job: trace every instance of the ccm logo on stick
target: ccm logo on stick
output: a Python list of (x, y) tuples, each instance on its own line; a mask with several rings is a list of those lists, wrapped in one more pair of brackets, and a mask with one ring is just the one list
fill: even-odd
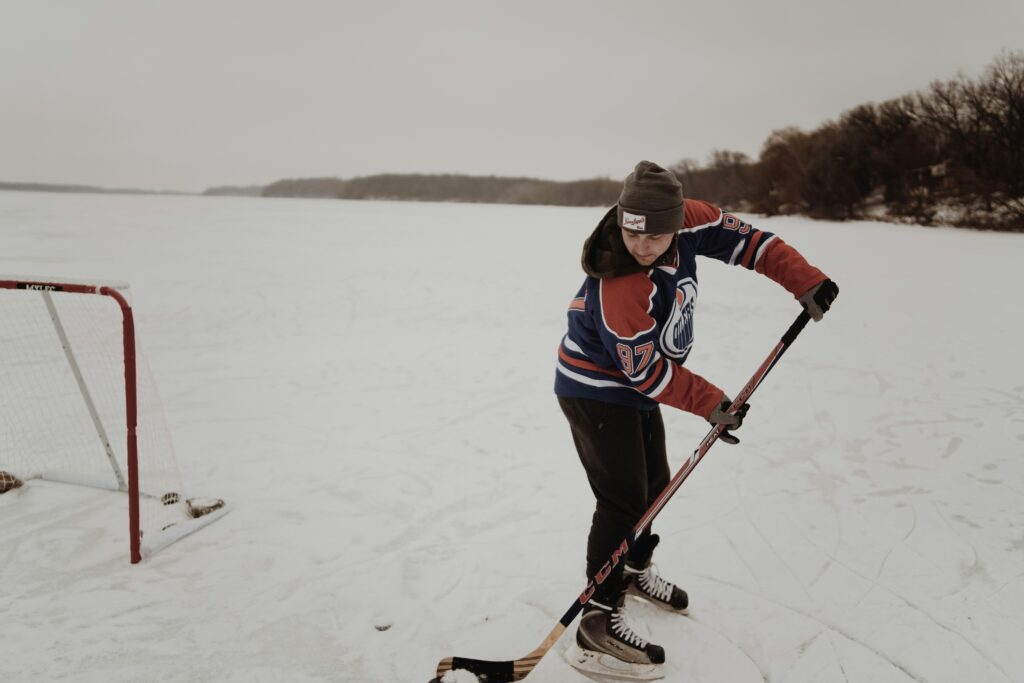
[(598, 571), (593, 580), (589, 582), (586, 588), (579, 598), (581, 604), (586, 604), (593, 595), (596, 590), (596, 585), (602, 584), (607, 578), (611, 572), (628, 553), (629, 549), (628, 539), (623, 539), (620, 545), (614, 552), (610, 560)]

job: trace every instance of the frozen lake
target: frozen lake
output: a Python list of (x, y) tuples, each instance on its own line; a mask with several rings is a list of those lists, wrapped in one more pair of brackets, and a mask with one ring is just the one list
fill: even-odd
[[(0, 272), (129, 281), (141, 336), (161, 392), (183, 476), (194, 492), (224, 497), (235, 509), (222, 519), (135, 567), (128, 565), (125, 500), (122, 495), (35, 481), (0, 498), (0, 679), (7, 681), (426, 681), (443, 655), (511, 660), (533, 650), (581, 590), (591, 495), (552, 392), (555, 353), (569, 302), (582, 280), (578, 252), (603, 209), (409, 203), (0, 193)], [(713, 679), (738, 662), (771, 683), (1022, 681), (1024, 670), (1024, 308), (1018, 300), (1024, 236), (881, 224), (747, 217), (757, 227), (776, 232), (839, 283), (842, 293), (824, 322), (810, 325), (755, 396), (738, 446), (716, 445), (654, 524), (664, 541), (655, 558), (663, 575), (690, 591), (692, 623), (636, 610), (636, 623), (669, 653), (669, 676)], [(800, 309), (784, 289), (753, 273), (704, 259), (690, 368), (732, 393), (741, 388)], [(664, 409), (672, 467), (677, 468), (707, 431), (698, 417)], [(552, 652), (528, 681), (585, 682)], [(687, 633), (697, 628), (718, 647), (692, 648)]]

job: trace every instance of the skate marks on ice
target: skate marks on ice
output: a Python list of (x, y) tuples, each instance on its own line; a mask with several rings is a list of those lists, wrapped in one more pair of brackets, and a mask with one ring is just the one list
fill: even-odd
[[(848, 587), (849, 598), (833, 604), (807, 604), (782, 597), (772, 598), (759, 589), (750, 589), (713, 576), (695, 576), (689, 584), (712, 600), (705, 608), (711, 623), (756, 659), (767, 680), (789, 683), (839, 683), (868, 680), (878, 683), (900, 683), (960, 680), (1006, 682), (1019, 680), (996, 655), (998, 643), (978, 644), (957, 623), (962, 620), (971, 623), (971, 616), (958, 615), (955, 609), (944, 620), (922, 603), (912, 602), (866, 576), (848, 573), (842, 576), (832, 572), (827, 582)], [(992, 633), (993, 642), (1005, 637)]]
[[(773, 681), (916, 680), (1023, 680), (1024, 658), (1019, 651), (1024, 583), (1020, 568), (1021, 529), (1019, 512), (1024, 501), (1020, 427), (1024, 422), (1024, 389), (1014, 375), (999, 374), (993, 366), (965, 367), (973, 357), (946, 368), (929, 356), (916, 357), (898, 347), (889, 351), (891, 386), (882, 391), (877, 379), (849, 368), (819, 363), (813, 373), (820, 383), (791, 391), (780, 403), (795, 415), (807, 415), (802, 423), (790, 419), (785, 432), (769, 420), (753, 423), (747, 453), (717, 470), (712, 464), (700, 473), (717, 484), (714, 517), (684, 499), (680, 517), (691, 519), (685, 536), (710, 571), (692, 572), (750, 592), (736, 601), (737, 614), (750, 614), (752, 593), (773, 603), (762, 619), (778, 626), (755, 635), (723, 623), (723, 630), (748, 649)], [(828, 677), (807, 674), (810, 668), (827, 665), (830, 650), (836, 663)], [(712, 525), (718, 536), (695, 537), (699, 521)], [(783, 409), (763, 406), (774, 418)], [(707, 587), (708, 594), (721, 593), (723, 587)]]

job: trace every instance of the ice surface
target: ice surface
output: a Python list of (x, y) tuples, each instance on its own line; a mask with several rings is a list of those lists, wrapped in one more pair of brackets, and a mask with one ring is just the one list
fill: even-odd
[[(550, 387), (567, 305), (581, 281), (579, 249), (602, 209), (366, 202), (0, 193), (0, 271), (128, 281), (187, 485), (231, 501), (233, 514), (132, 568), (127, 561), (125, 497), (39, 481), (0, 497), (0, 678), (6, 681), (427, 681), (441, 656), (516, 659), (536, 647), (581, 589), (591, 496)], [(1024, 236), (914, 227), (750, 217), (755, 226), (774, 230), (835, 278), (842, 290), (833, 313), (807, 329), (754, 397), (739, 446), (716, 445), (654, 524), (664, 539), (656, 558), (662, 573), (691, 592), (691, 617), (726, 640), (773, 683), (1024, 681), (1024, 411), (1023, 308), (1018, 300)], [(739, 390), (799, 310), (787, 292), (754, 273), (702, 260), (695, 347), (687, 365), (732, 393)], [(665, 410), (672, 464), (677, 467), (706, 432), (700, 419)], [(674, 641), (678, 626), (652, 619), (648, 633), (674, 656), (693, 657), (712, 680), (716, 663)], [(570, 683), (583, 680), (556, 656), (545, 658), (528, 680)]]

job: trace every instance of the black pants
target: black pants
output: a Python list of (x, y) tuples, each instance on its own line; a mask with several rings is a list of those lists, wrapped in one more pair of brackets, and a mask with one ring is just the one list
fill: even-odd
[(631, 533), (635, 525), (669, 482), (670, 474), (666, 451), (664, 425), (659, 407), (649, 411), (589, 399), (558, 397), (559, 404), (569, 423), (576, 448), (596, 499), (596, 506), (587, 543), (587, 576), (592, 577), (607, 562), (624, 537)]

